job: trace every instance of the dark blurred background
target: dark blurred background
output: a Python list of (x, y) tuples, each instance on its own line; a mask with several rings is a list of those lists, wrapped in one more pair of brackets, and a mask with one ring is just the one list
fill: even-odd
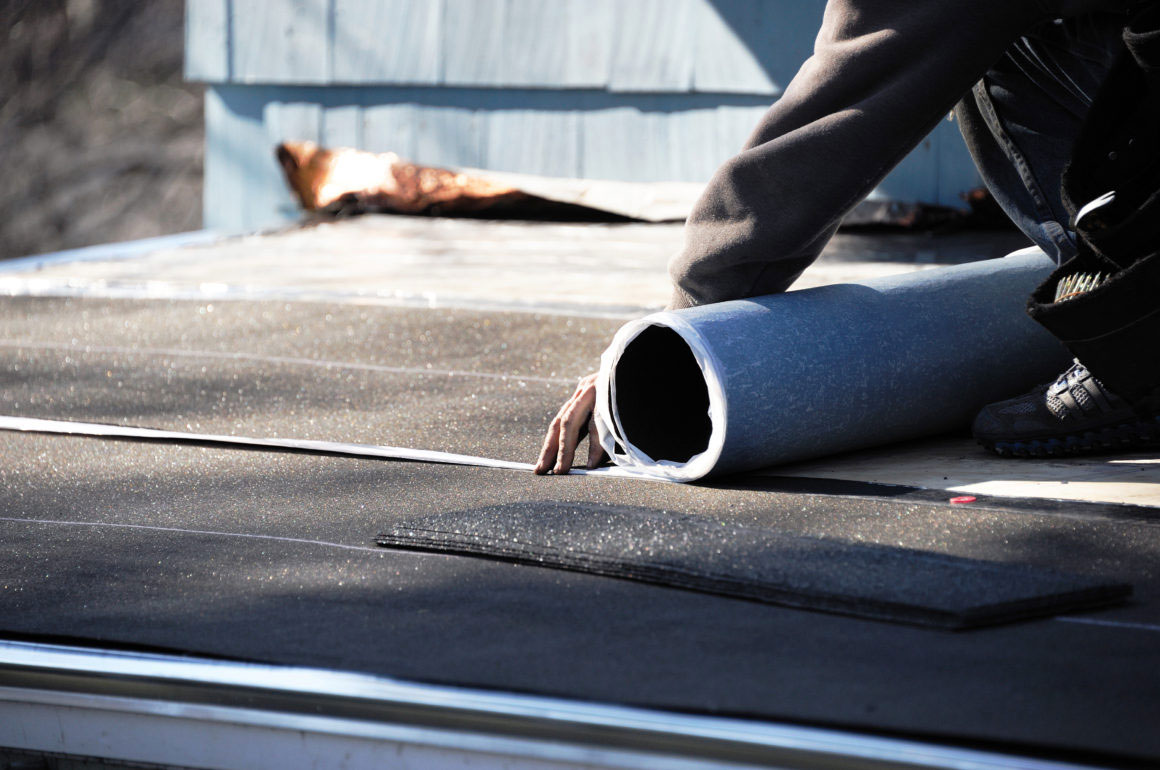
[(182, 82), (184, 4), (182, 0), (0, 0), (3, 40), (0, 55), (0, 258), (198, 229), (202, 222), (203, 86)]

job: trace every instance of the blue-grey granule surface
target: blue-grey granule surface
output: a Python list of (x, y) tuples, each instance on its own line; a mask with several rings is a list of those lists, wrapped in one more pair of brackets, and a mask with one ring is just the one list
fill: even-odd
[[(1160, 518), (1138, 509), (1130, 517), (1092, 506), (1044, 504), (955, 506), (885, 488), (875, 496), (821, 494), (756, 477), (685, 486), (591, 477), (541, 477), (515, 472), (172, 444), (0, 432), (0, 637), (152, 648), (702, 713), (728, 714), (991, 745), (1151, 758), (1160, 757)], [(240, 435), (274, 435), (398, 445), (531, 461), (548, 420), (597, 359), (616, 322), (559, 316), (247, 302), (169, 302), (0, 298), (0, 413)], [(1062, 573), (1101, 583), (1131, 583), (1133, 598), (1116, 608), (958, 632), (813, 611), (605, 576), (471, 557), (378, 547), (374, 538), (401, 526), (487, 511), (487, 526), (529, 528), (526, 543), (572, 547), (549, 538), (549, 524), (570, 539), (577, 525), (598, 539), (629, 530), (638, 543), (602, 540), (602, 548), (647, 549), (646, 519), (843, 543), (822, 560), (807, 548), (811, 579), (855, 597), (906, 590), (918, 605), (931, 601), (916, 573), (895, 585), (863, 585), (846, 571), (855, 544), (997, 563), (983, 580), (968, 568), (954, 596), (966, 607), (984, 582), (997, 599), (1025, 589), (1027, 574)], [(733, 564), (747, 571), (767, 564), (758, 544), (726, 539)], [(718, 563), (702, 542), (689, 542), (683, 555)], [(1012, 569), (1010, 587), (993, 584), (1003, 568)]]

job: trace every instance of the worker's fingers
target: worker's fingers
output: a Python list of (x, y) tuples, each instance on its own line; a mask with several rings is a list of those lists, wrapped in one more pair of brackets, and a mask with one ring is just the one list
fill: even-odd
[[(563, 422), (560, 426), (560, 448), (553, 473), (566, 473), (572, 469), (572, 461), (582, 438), (588, 435), (593, 427), (593, 410), (596, 405), (596, 374), (581, 379)], [(590, 436), (589, 442), (595, 441)]]
[(588, 427), (595, 401), (595, 388), (596, 374), (581, 378), (573, 395), (551, 422), (538, 459), (534, 467), (535, 474), (544, 474), (550, 471), (556, 474), (565, 474), (570, 470), (577, 445)]
[(534, 472), (541, 475), (548, 473), (552, 468), (556, 461), (559, 451), (562, 422), (575, 401), (581, 394), (583, 380), (573, 395), (561, 408), (550, 424), (541, 451), (540, 455), (534, 468)]
[(599, 441), (595, 420), (594, 417), (589, 420), (588, 427), (589, 447), (588, 458), (586, 466), (590, 470), (600, 465), (605, 455)]
[(562, 418), (559, 413), (552, 421), (547, 432), (539, 457), (534, 468), (534, 472), (539, 475), (546, 474), (552, 467), (558, 454), (559, 438), (559, 426)]
[(559, 427), (559, 439), (557, 460), (552, 473), (565, 474), (571, 469), (576, 448), (579, 442), (582, 429), (587, 427), (595, 404), (595, 375), (590, 375), (580, 381), (576, 392), (564, 411), (562, 420)]
[(577, 402), (573, 402), (559, 427), (559, 445), (557, 459), (552, 472), (557, 475), (567, 474), (571, 469), (576, 447), (579, 442), (580, 426), (587, 421), (587, 415), (579, 415), (580, 408)]

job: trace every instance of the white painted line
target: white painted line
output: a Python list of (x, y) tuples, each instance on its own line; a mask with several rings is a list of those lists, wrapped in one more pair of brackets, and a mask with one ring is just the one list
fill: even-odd
[[(283, 449), (362, 458), (387, 459), (532, 472), (533, 464), (438, 451), (375, 445), (305, 439), (275, 438), (260, 438), (219, 434), (207, 434), (90, 423), (9, 416), (0, 416), (0, 430), (102, 438), (114, 438), (165, 441), (176, 443), (211, 443), (232, 446)], [(589, 475), (659, 481), (664, 480), (616, 467), (603, 467), (594, 469), (573, 468), (568, 475)]]
[(1093, 618), (1069, 617), (1055, 617), (1056, 621), (1098, 626), (1137, 630), (1142, 630), (1156, 632), (1160, 632), (1160, 625), (1133, 622), (1104, 620)]
[(578, 378), (544, 377), (417, 367), (400, 367), (372, 364), (330, 361), (298, 357), (273, 356), (221, 351), (195, 351), (178, 349), (106, 346), (45, 342), (26, 340), (0, 339), (0, 347), (16, 349), (63, 350), (88, 353), (183, 357), (181, 358), (247, 361), (335, 369), (381, 372), (385, 373), (474, 378), (518, 382), (522, 381), (555, 384), (574, 384)]
[(0, 521), (8, 522), (53, 525), (103, 527), (107, 528), (155, 531), (185, 534), (206, 535), (277, 541), (291, 543), (313, 545), (342, 549), (384, 553), (384, 548), (372, 546), (358, 546), (324, 541), (249, 533), (228, 532), (118, 523), (91, 521), (82, 521), (8, 517), (0, 517)]

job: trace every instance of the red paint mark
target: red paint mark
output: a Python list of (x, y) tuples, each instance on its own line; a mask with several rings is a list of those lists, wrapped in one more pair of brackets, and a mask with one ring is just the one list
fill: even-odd
[(971, 496), (959, 496), (951, 498), (949, 502), (953, 504), (960, 504), (971, 503), (976, 502), (977, 498), (975, 496)]

